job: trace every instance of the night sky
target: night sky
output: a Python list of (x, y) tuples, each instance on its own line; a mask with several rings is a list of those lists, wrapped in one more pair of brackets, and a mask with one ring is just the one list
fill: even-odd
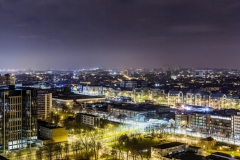
[(106, 68), (157, 68), (166, 65), (178, 65), (195, 68), (201, 67), (222, 68), (233, 68), (240, 69), (240, 0), (0, 0), (0, 52), (1, 58), (0, 69), (6, 68), (59, 69), (67, 68), (71, 69), (97, 67)]

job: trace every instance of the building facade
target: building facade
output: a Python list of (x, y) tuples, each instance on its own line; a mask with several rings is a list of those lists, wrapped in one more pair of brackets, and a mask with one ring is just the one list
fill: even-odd
[(209, 133), (210, 116), (209, 114), (197, 113), (191, 113), (193, 114), (189, 114), (188, 117), (189, 121), (188, 119), (188, 126), (194, 130), (198, 132), (207, 133)]
[(38, 98), (37, 105), (38, 103), (37, 108), (37, 114), (39, 119), (47, 119), (48, 116), (49, 118), (49, 115), (52, 109), (52, 93), (48, 93), (48, 91), (46, 90), (38, 90), (37, 100)]
[(0, 75), (0, 85), (7, 85), (7, 86), (11, 85), (15, 85), (15, 83), (16, 79), (14, 75), (8, 74), (4, 74), (6, 75)]
[(100, 126), (100, 117), (98, 116), (93, 115), (89, 114), (81, 113), (77, 113), (76, 116), (76, 122), (79, 123), (80, 123), (91, 126), (98, 127)]
[(88, 95), (93, 95), (98, 96), (103, 94), (103, 87), (101, 86), (85, 85), (87, 86), (83, 86), (82, 89), (82, 93)]
[(170, 92), (169, 90), (168, 97), (168, 105), (170, 106), (174, 106), (178, 103), (183, 103), (184, 102), (183, 99), (183, 92), (181, 91), (177, 91), (171, 90)]
[(0, 92), (1, 97), (0, 102), (2, 107), (0, 111), (1, 117), (0, 130), (1, 134), (0, 145), (4, 153), (8, 150), (24, 148), (31, 148), (31, 144), (34, 143), (37, 138), (37, 94), (36, 90), (5, 90)]
[(161, 157), (166, 156), (170, 154), (173, 154), (181, 152), (186, 151), (186, 145), (184, 143), (176, 142), (170, 142), (172, 143), (168, 143), (154, 146), (151, 147), (151, 156), (153, 157), (157, 157), (158, 159), (161, 155)]
[(51, 140), (51, 141), (56, 143), (59, 142), (64, 142), (68, 141), (68, 132), (65, 128), (57, 126), (53, 124), (47, 124), (45, 125), (41, 125), (39, 126), (40, 134), (39, 136), (44, 139), (47, 140)]
[(210, 129), (209, 127), (210, 134), (215, 136), (222, 137), (231, 137), (232, 135), (232, 121), (231, 116), (226, 116), (228, 115), (222, 116), (224, 115), (210, 115)]
[(186, 127), (188, 124), (188, 115), (186, 114), (175, 114), (175, 125), (177, 128)]

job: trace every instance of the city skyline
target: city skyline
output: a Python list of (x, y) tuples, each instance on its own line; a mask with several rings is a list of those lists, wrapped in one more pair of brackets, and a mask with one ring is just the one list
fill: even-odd
[(0, 68), (30, 68), (34, 69), (63, 68), (69, 69), (98, 67), (103, 68), (156, 68), (161, 67), (166, 64), (168, 65), (177, 64), (183, 67), (198, 68), (233, 68), (240, 69), (238, 61), (240, 48), (238, 45), (240, 41), (238, 29), (240, 25), (239, 20), (240, 2), (235, 0), (229, 1), (224, 0), (200, 2), (196, 0), (188, 1), (164, 1), (154, 0), (146, 1), (142, 0), (136, 1), (129, 1), (125, 0), (119, 1), (80, 1), (76, 0), (68, 1), (55, 1), (51, 0), (45, 1), (24, 1), (0, 0), (0, 41), (1, 45), (0, 50), (2, 61)]

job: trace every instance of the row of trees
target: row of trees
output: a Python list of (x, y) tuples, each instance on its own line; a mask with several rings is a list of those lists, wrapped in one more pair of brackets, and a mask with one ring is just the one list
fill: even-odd
[(125, 159), (125, 157), (123, 157), (124, 153), (126, 153), (126, 159), (129, 159), (129, 153), (130, 153), (133, 160), (147, 158), (145, 159), (150, 159), (151, 155), (150, 150), (150, 146), (155, 145), (160, 143), (159, 139), (157, 138), (149, 139), (151, 138), (145, 138), (140, 134), (135, 134), (128, 136), (130, 135), (123, 134), (125, 135), (121, 135), (117, 140), (117, 144), (116, 142), (113, 146), (113, 155), (116, 158), (121, 159), (121, 158)]
[(66, 143), (62, 144), (60, 143), (50, 144), (44, 147), (40, 147), (40, 148), (36, 150), (36, 155), (35, 155), (38, 160), (46, 159), (50, 160), (55, 159), (62, 159), (66, 160), (70, 159), (70, 156), (74, 158), (75, 159), (89, 159), (93, 156), (95, 160), (98, 160), (99, 156), (99, 153), (102, 148), (102, 144), (100, 142), (96, 141), (94, 137), (88, 138), (84, 137), (86, 138), (81, 138), (75, 142), (71, 143), (73, 144)]

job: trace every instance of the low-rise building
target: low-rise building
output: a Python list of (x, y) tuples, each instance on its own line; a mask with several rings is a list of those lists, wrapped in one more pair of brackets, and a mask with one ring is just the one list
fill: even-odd
[(50, 141), (55, 143), (58, 142), (64, 142), (68, 140), (68, 131), (63, 127), (57, 126), (53, 124), (47, 123), (40, 122), (42, 123), (39, 126), (39, 138), (45, 140), (52, 140)]
[(177, 152), (182, 152), (186, 150), (186, 144), (178, 142), (170, 142), (172, 143), (168, 143), (154, 146), (151, 147), (151, 155), (152, 157), (156, 157), (159, 158), (159, 156), (166, 156), (172, 154), (179, 153)]
[(140, 87), (146, 87), (147, 86), (147, 82), (143, 80), (137, 80), (134, 79), (130, 80), (124, 80), (120, 82), (120, 87), (131, 88), (140, 88), (138, 87), (142, 88)]
[(170, 107), (168, 106), (155, 105), (154, 107), (156, 108), (156, 113), (165, 113), (170, 112)]
[(192, 146), (188, 146), (187, 151), (193, 152), (198, 154), (202, 154), (203, 150), (201, 147)]
[(131, 119), (137, 121), (145, 121), (145, 117), (148, 115), (154, 115), (156, 112), (156, 108), (153, 107), (155, 106), (150, 107), (146, 106), (142, 106), (136, 107), (138, 106), (134, 106), (128, 105), (130, 106), (124, 106), (112, 107), (110, 111), (111, 114), (117, 117), (118, 116), (123, 115), (127, 117), (129, 119)]
[(102, 95), (103, 91), (103, 86), (95, 85), (85, 85), (87, 86), (82, 86), (82, 93), (88, 95), (93, 95), (97, 96)]
[(93, 115), (84, 113), (77, 113), (76, 116), (76, 121), (77, 123), (81, 123), (86, 125), (99, 127), (100, 125), (100, 117), (98, 116)]
[(79, 103), (77, 104), (82, 103), (91, 103), (105, 101), (105, 98), (100, 96), (91, 96), (76, 94), (71, 93), (69, 94), (61, 94), (52, 96), (52, 100), (53, 104), (60, 104), (65, 105), (70, 109), (72, 109), (73, 105), (74, 104)]

